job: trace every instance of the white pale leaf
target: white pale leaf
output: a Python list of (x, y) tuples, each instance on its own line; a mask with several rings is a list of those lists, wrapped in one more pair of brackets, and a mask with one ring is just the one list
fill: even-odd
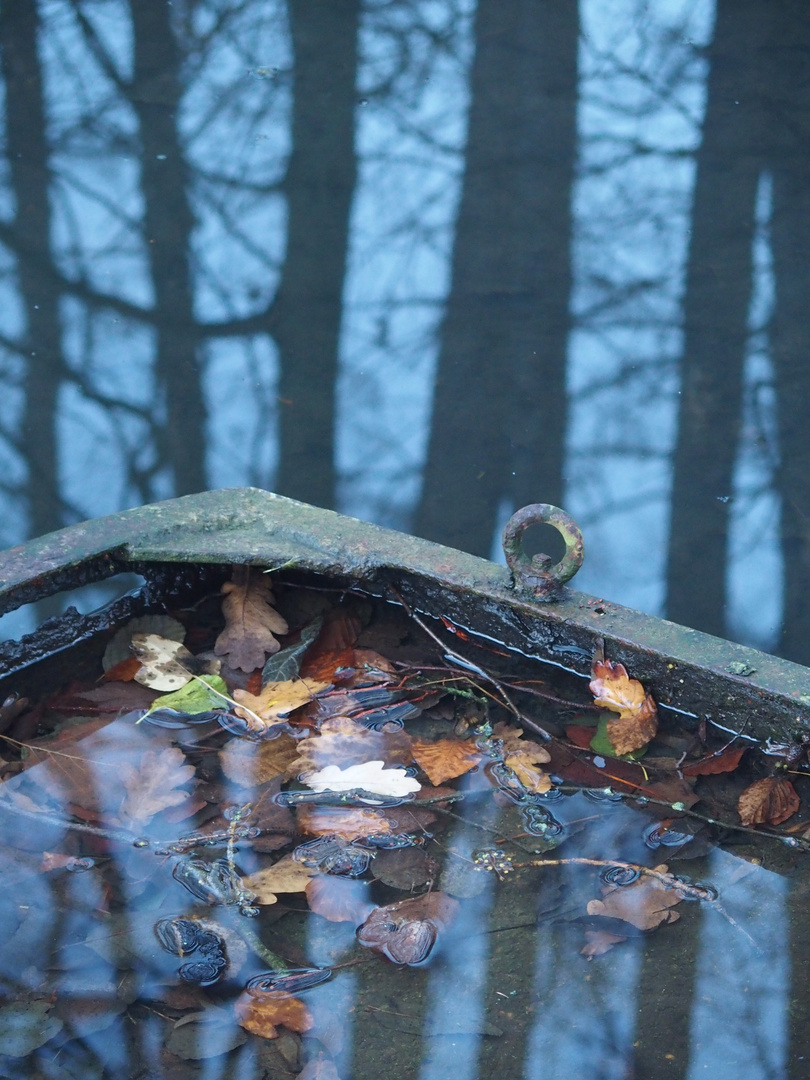
[(372, 793), (394, 797), (404, 797), (422, 787), (418, 780), (408, 775), (404, 768), (395, 768), (385, 769), (383, 760), (375, 760), (343, 768), (331, 765), (315, 772), (304, 774), (301, 778), (302, 782), (316, 791), (346, 791), (358, 788)]

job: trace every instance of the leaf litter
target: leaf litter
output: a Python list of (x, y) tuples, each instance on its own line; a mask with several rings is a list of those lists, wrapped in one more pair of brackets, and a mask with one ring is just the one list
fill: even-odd
[[(337, 946), (336, 967), (370, 960), (418, 970), (460, 947), (453, 928), (488, 881), (507, 891), (514, 880), (549, 880), (556, 868), (571, 867), (582, 877), (570, 900), (584, 933), (583, 956), (591, 961), (649, 932), (664, 932), (681, 917), (684, 899), (701, 900), (738, 926), (713, 889), (672, 872), (651, 853), (663, 845), (677, 858), (703, 835), (716, 843), (735, 831), (804, 845), (801, 798), (784, 765), (731, 744), (718, 748), (684, 731), (659, 742), (657, 705), (643, 683), (600, 652), (593, 659), (589, 698), (569, 685), (570, 706), (533, 671), (526, 679), (499, 650), (466, 665), (454, 663), (456, 640), (437, 656), (437, 633), (421, 635), (405, 613), (394, 630), (390, 611), (273, 585), (257, 568), (237, 568), (222, 587), (222, 610), (134, 621), (110, 637), (100, 673), (44, 696), (20, 720), (37, 721), (38, 735), (10, 748), (0, 787), (0, 806), (24, 826), (8, 847), (40, 853), (26, 871), (18, 858), (8, 883), (47, 873), (56, 882), (55, 903), (68, 905), (69, 879), (95, 881), (97, 900), (75, 919), (65, 962), (71, 971), (88, 972), (87, 952), (95, 957), (94, 979), (119, 998), (100, 1012), (102, 1026), (133, 1008), (126, 975), (133, 971), (166, 1013), (165, 1053), (179, 1061), (237, 1051), (247, 1038), (300, 1047), (302, 1038), (321, 1046), (307, 1067), (310, 1075), (334, 1075), (329, 1048), (338, 1045), (334, 1019), (320, 1021), (317, 995), (330, 967), (310, 961), (305, 948), (275, 931), (298, 913), (354, 929), (353, 943)], [(41, 978), (7, 1007), (9, 1017), (38, 1016), (38, 1035), (20, 1036), (21, 1057), (70, 1036), (91, 999), (59, 996), (57, 973), (43, 956)], [(598, 821), (607, 822), (622, 798), (645, 804), (631, 849), (646, 845), (651, 865), (627, 860), (620, 839), (599, 858), (557, 857), (556, 850)], [(462, 846), (449, 830), (459, 816), (477, 834)], [(715, 789), (719, 776), (736, 788), (736, 803)], [(39, 996), (51, 976), (58, 1009)], [(483, 826), (478, 814), (491, 804), (498, 824)], [(805, 751), (787, 746), (782, 757), (795, 766)], [(23, 942), (28, 921), (14, 920), (13, 940)], [(800, 823), (781, 835), (774, 830), (796, 814)], [(630, 760), (654, 746), (643, 766)]]

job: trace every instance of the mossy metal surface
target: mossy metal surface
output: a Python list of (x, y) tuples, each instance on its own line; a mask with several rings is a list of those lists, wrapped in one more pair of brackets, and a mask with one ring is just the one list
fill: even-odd
[(471, 555), (252, 488), (212, 491), (135, 509), (67, 528), (0, 554), (0, 614), (53, 593), (133, 569), (162, 583), (186, 572), (180, 564), (249, 564), (307, 575), (390, 597), (392, 585), (418, 611), (447, 618), (471, 631), (588, 677), (590, 652), (603, 639), (607, 656), (622, 663), (647, 685), (660, 704), (758, 738), (771, 736), (782, 739), (800, 730), (810, 730), (810, 669), (564, 587), (553, 602), (537, 602), (529, 591), (517, 587), (508, 568)]

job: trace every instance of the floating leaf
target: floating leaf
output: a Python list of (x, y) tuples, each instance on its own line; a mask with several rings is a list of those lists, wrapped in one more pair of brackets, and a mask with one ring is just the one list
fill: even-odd
[(799, 809), (800, 800), (790, 780), (781, 776), (771, 776), (756, 781), (744, 790), (739, 798), (737, 808), (742, 824), (748, 826), (762, 824), (778, 825), (786, 820)]
[(204, 675), (193, 679), (180, 689), (172, 693), (160, 696), (153, 701), (144, 719), (153, 711), (165, 708), (189, 715), (194, 715), (227, 706), (227, 686), (220, 675)]
[(118, 768), (118, 776), (126, 791), (118, 815), (121, 823), (128, 827), (135, 824), (145, 824), (161, 811), (169, 807), (176, 806), (186, 801), (189, 792), (180, 787), (194, 777), (195, 769), (186, 763), (185, 755), (178, 748), (170, 747), (157, 752), (150, 750), (146, 751), (137, 767), (127, 763), (121, 763)]
[(738, 766), (747, 748), (743, 746), (729, 749), (720, 754), (710, 756), (699, 761), (688, 763), (681, 768), (684, 776), (711, 775), (734, 771)]
[[(587, 906), (587, 914), (620, 919), (642, 930), (652, 929), (663, 924), (679, 920), (679, 913), (672, 910), (684, 898), (661, 878), (645, 873), (630, 885), (603, 885), (601, 900), (591, 900)], [(667, 866), (663, 864), (654, 869), (661, 874), (666, 874)]]
[(151, 633), (136, 633), (131, 638), (133, 652), (142, 665), (140, 670), (134, 677), (136, 682), (154, 689), (164, 691), (175, 691), (186, 685), (192, 679), (192, 675), (182, 663), (186, 660), (193, 660), (192, 654), (181, 642)]
[(288, 993), (272, 991), (257, 997), (243, 991), (234, 1006), (237, 1023), (246, 1030), (263, 1038), (274, 1039), (279, 1035), (277, 1028), (282, 1025), (291, 1031), (302, 1032), (310, 1030), (314, 1025), (314, 1020), (302, 1001)]
[(342, 769), (336, 766), (328, 766), (314, 773), (306, 773), (301, 776), (302, 783), (316, 791), (347, 791), (355, 789), (361, 789), (367, 792), (399, 798), (420, 790), (421, 784), (416, 779), (408, 775), (404, 768), (385, 769), (383, 760), (374, 760)]
[(472, 769), (481, 761), (483, 754), (477, 749), (473, 740), (441, 739), (434, 742), (419, 740), (412, 740), (412, 757), (426, 774), (433, 785), (440, 785), (445, 781), (462, 775)]
[(251, 713), (255, 714), (267, 727), (284, 722), (293, 711), (310, 702), (317, 693), (327, 688), (330, 684), (311, 680), (297, 679), (278, 683), (267, 683), (262, 689), (259, 695), (254, 695), (245, 690), (235, 689), (233, 697), (243, 708), (236, 708), (236, 714), (255, 726), (255, 720)]
[(270, 578), (252, 571), (249, 566), (234, 567), (232, 580), (222, 585), (223, 613), (226, 625), (216, 640), (214, 650), (217, 655), (225, 657), (232, 668), (250, 672), (264, 665), (266, 655), (278, 652), (281, 647), (275, 635), (288, 633), (287, 621), (272, 607), (274, 600)]
[(611, 720), (607, 726), (607, 733), (616, 755), (621, 756), (631, 753), (647, 744), (656, 734), (658, 725), (656, 705), (651, 695), (647, 694), (639, 681), (631, 678), (622, 664), (596, 658), (593, 663), (590, 689), (594, 695), (596, 704), (619, 714), (618, 719)]
[(277, 893), (301, 892), (305, 890), (310, 880), (318, 873), (317, 869), (311, 868), (293, 860), (291, 855), (286, 855), (273, 865), (242, 879), (244, 887), (256, 894), (256, 902), (262, 905), (271, 905), (277, 902)]

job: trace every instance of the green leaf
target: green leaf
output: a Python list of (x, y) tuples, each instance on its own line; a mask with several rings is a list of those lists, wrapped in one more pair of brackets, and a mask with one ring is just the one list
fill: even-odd
[(227, 695), (227, 687), (225, 682), (219, 675), (206, 675), (192, 680), (179, 690), (156, 698), (151, 705), (147, 715), (157, 709), (167, 708), (189, 715), (199, 714), (213, 709), (226, 707), (229, 701), (221, 695)]
[(626, 755), (617, 755), (607, 733), (607, 726), (612, 717), (605, 715), (600, 718), (595, 733), (590, 742), (590, 747), (597, 755), (633, 762), (639, 760), (648, 751), (648, 744)]

